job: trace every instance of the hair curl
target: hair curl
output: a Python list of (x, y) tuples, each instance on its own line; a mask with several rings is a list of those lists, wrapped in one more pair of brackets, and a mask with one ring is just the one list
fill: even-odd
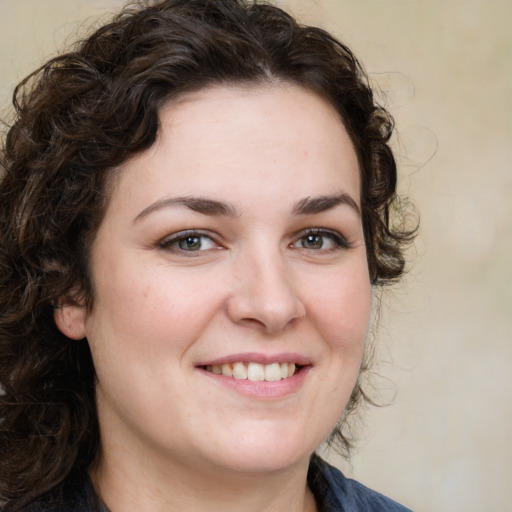
[[(412, 238), (412, 233), (392, 226), (390, 216), (397, 203), (395, 162), (388, 143), (394, 124), (389, 114), (375, 102), (363, 69), (348, 48), (320, 28), (302, 26), (279, 8), (255, 1), (233, 0), (169, 0), (131, 5), (72, 50), (51, 60), (19, 83), (14, 94), (15, 119), (5, 139), (1, 161), (3, 176), (0, 186), (0, 384), (4, 391), (0, 399), (0, 496), (20, 508), (39, 495), (57, 496), (62, 482), (79, 466), (87, 468), (96, 458), (99, 447), (99, 432), (94, 399), (95, 374), (87, 341), (71, 342), (55, 326), (52, 313), (61, 300), (80, 300), (90, 308), (94, 297), (88, 262), (89, 247), (102, 220), (108, 198), (108, 179), (114, 168), (153, 144), (158, 133), (160, 107), (173, 96), (215, 84), (266, 83), (278, 81), (298, 84), (322, 96), (334, 106), (345, 123), (359, 158), (362, 185), (361, 207), (371, 284), (382, 285), (396, 280), (404, 270), (403, 246)], [(343, 421), (335, 433), (344, 448), (351, 446)], [(364, 394), (358, 382), (346, 411), (352, 410)]]

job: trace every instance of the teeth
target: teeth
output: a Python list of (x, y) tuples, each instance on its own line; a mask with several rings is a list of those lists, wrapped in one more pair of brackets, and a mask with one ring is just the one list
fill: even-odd
[(215, 374), (220, 375), (221, 374), (228, 377), (232, 377), (239, 380), (248, 380), (256, 382), (265, 380), (270, 382), (292, 377), (296, 371), (296, 365), (293, 363), (273, 363), (266, 365), (253, 362), (246, 363), (242, 362), (237, 362), (232, 364), (228, 363), (220, 365), (207, 365), (206, 370)]
[(223, 364), (221, 367), (222, 375), (226, 376), (231, 377), (233, 376), (233, 372), (232, 369), (231, 364)]
[(264, 370), (264, 377), (266, 381), (276, 381), (281, 380), (281, 367), (279, 363), (274, 363), (269, 365), (265, 365)]
[(248, 370), (245, 365), (241, 362), (236, 362), (238, 363), (233, 364), (233, 377), (236, 379), (247, 379), (248, 375)]
[(261, 381), (265, 380), (265, 373), (264, 366), (258, 363), (250, 362), (248, 365), (248, 380), (253, 381)]

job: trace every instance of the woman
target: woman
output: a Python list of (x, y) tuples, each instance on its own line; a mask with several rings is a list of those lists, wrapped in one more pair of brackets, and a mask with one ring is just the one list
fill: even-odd
[(364, 396), (359, 378), (366, 367), (365, 345), (373, 289), (398, 278), (403, 270), (402, 246), (412, 235), (394, 228), (388, 216), (396, 203), (396, 167), (387, 143), (393, 126), (389, 115), (375, 104), (361, 68), (349, 50), (319, 28), (301, 26), (279, 8), (240, 0), (168, 0), (129, 8), (70, 52), (47, 63), (19, 85), (15, 93), (16, 119), (7, 135), (3, 159), (5, 173), (1, 186), (1, 273), (0, 382), (5, 392), (0, 403), (0, 494), (5, 501), (4, 510), (181, 510), (308, 511), (405, 510), (402, 506), (352, 481), (313, 454), (326, 437), (348, 450), (347, 418)]

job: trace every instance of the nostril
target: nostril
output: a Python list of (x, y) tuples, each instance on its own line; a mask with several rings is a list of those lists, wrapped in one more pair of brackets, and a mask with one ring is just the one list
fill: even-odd
[(254, 318), (250, 318), (248, 317), (246, 318), (241, 318), (238, 322), (239, 324), (248, 326), (249, 327), (253, 326), (256, 327), (265, 328), (265, 324), (261, 321)]

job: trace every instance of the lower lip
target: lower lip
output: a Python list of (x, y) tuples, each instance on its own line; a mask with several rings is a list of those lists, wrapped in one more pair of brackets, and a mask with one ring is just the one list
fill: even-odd
[(304, 382), (305, 378), (311, 367), (305, 366), (292, 376), (278, 381), (252, 381), (245, 379), (237, 379), (230, 377), (209, 372), (202, 368), (198, 368), (203, 374), (211, 379), (219, 385), (223, 386), (240, 394), (252, 399), (265, 401), (266, 400), (277, 400), (282, 399), (294, 394), (300, 389)]

